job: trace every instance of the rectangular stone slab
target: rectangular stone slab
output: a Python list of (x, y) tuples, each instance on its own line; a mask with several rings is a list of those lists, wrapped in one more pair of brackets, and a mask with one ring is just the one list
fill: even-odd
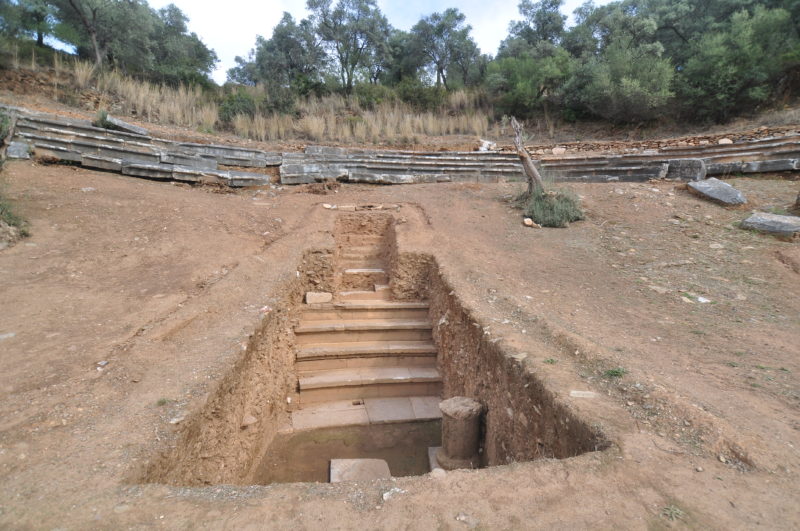
[(389, 469), (388, 464), (385, 460), (377, 459), (332, 459), (330, 462), (330, 483), (337, 483), (347, 481), (368, 481), (391, 478), (391, 473)]

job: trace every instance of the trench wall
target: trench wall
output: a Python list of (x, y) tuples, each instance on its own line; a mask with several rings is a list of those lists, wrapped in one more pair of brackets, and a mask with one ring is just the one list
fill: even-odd
[[(298, 270), (301, 274), (290, 279), (281, 289), (282, 297), (262, 319), (244, 350), (211, 394), (206, 404), (182, 423), (171, 446), (163, 449), (131, 481), (135, 483), (162, 483), (182, 485), (251, 484), (255, 467), (282, 426), (288, 423), (287, 397), (293, 398), (296, 393), (296, 377), (294, 373), (294, 349), (292, 323), (296, 318), (306, 290), (331, 290), (333, 282), (332, 254), (326, 250), (306, 251)], [(252, 416), (257, 422), (248, 425), (245, 419)]]

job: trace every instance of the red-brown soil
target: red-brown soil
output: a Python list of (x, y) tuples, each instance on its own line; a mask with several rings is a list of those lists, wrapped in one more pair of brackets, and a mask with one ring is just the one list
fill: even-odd
[[(20, 214), (30, 220), (32, 236), (0, 253), (0, 517), (0, 527), (12, 529), (226, 528), (391, 529), (528, 528), (635, 528), (798, 529), (800, 401), (800, 259), (797, 242), (784, 242), (733, 227), (748, 211), (726, 209), (695, 197), (669, 183), (574, 185), (583, 198), (588, 218), (565, 229), (529, 229), (507, 200), (521, 185), (440, 184), (387, 187), (347, 186), (323, 196), (296, 189), (246, 190), (228, 194), (67, 167), (12, 161), (1, 174)], [(518, 369), (532, 372), (583, 420), (599, 426), (613, 443), (610, 449), (561, 460), (547, 459), (490, 468), (359, 484), (287, 484), (264, 487), (214, 486), (196, 488), (132, 483), (142, 466), (173, 443), (180, 426), (169, 422), (197, 412), (241, 354), (243, 346), (268, 307), (281, 298), (278, 288), (295, 275), (304, 250), (330, 240), (336, 213), (321, 204), (400, 203), (398, 232), (401, 250), (433, 254), (462, 302), (493, 337), (523, 353)], [(795, 201), (797, 182), (768, 178), (732, 180), (750, 199), (749, 208), (783, 208)], [(628, 372), (619, 379), (603, 376), (606, 370), (621, 367)], [(595, 391), (595, 398), (570, 397), (570, 390)]]

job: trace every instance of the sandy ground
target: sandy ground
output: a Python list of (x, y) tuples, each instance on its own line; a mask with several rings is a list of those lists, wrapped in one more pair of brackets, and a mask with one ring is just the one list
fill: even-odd
[[(252, 190), (226, 194), (68, 167), (8, 162), (2, 175), (20, 213), (30, 220), (32, 236), (0, 253), (0, 525), (7, 529), (270, 528), (316, 529), (625, 528), (797, 529), (800, 525), (800, 509), (797, 504), (800, 430), (800, 246), (732, 227), (748, 213), (707, 203), (668, 183), (577, 185), (589, 218), (566, 229), (528, 229), (506, 200), (520, 185), (419, 185), (400, 187), (348, 186), (324, 197), (293, 189)], [(130, 483), (141, 466), (173, 441), (176, 428), (170, 421), (198, 410), (237, 357), (280, 284), (294, 274), (303, 250), (329, 237), (335, 214), (320, 203), (402, 203), (400, 214), (427, 222), (401, 226), (401, 246), (434, 254), (463, 302), (492, 334), (529, 355), (519, 369), (531, 371), (585, 420), (604, 429), (613, 448), (563, 460), (548, 460), (364, 484), (181, 487)], [(750, 199), (749, 208), (780, 208), (794, 201), (798, 183), (765, 178), (732, 180)], [(604, 377), (604, 371), (621, 366), (628, 372), (620, 379)], [(595, 391), (595, 398), (571, 398), (570, 390)]]

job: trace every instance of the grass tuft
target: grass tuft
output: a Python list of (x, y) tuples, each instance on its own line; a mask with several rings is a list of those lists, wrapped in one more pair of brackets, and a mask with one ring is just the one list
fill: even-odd
[(620, 378), (629, 372), (624, 367), (616, 367), (618, 368), (609, 369), (603, 372), (603, 376), (607, 378)]
[(572, 222), (585, 219), (585, 214), (581, 208), (579, 198), (569, 191), (563, 190), (554, 190), (548, 191), (536, 190), (524, 205), (524, 214), (540, 225), (547, 227), (564, 228)]
[(28, 237), (30, 234), (26, 220), (17, 214), (15, 212), (10, 202), (0, 189), (0, 220), (6, 224), (18, 229), (20, 237)]

